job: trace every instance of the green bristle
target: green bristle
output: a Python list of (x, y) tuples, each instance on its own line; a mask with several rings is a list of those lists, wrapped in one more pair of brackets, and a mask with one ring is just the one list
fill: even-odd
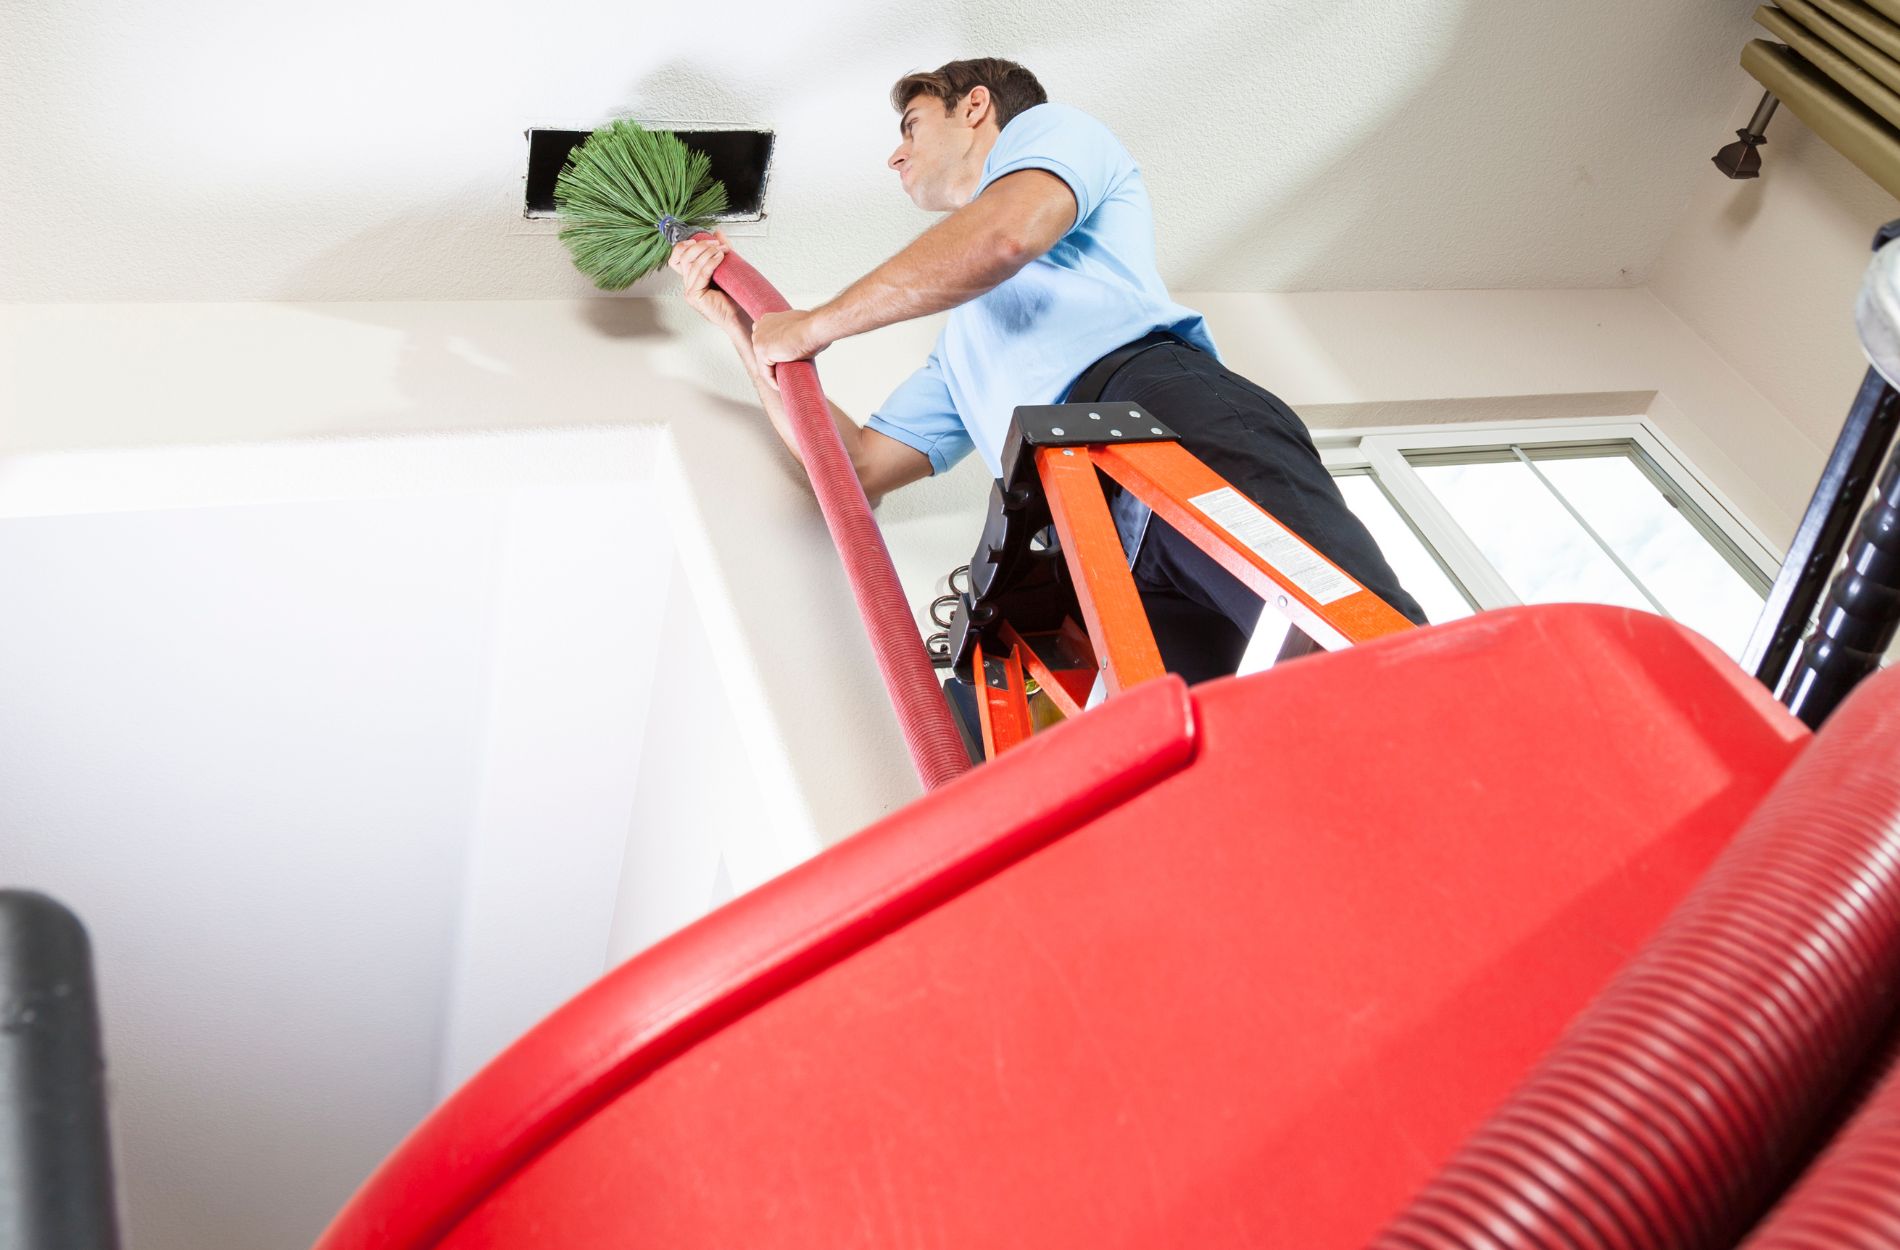
[(564, 225), (559, 234), (579, 269), (604, 290), (621, 290), (664, 264), (671, 249), (658, 223), (668, 214), (699, 229), (710, 229), (713, 216), (728, 206), (725, 186), (710, 177), (710, 159), (704, 153), (694, 152), (672, 133), (650, 131), (631, 121), (621, 119), (599, 129), (571, 152), (555, 184), (555, 202)]

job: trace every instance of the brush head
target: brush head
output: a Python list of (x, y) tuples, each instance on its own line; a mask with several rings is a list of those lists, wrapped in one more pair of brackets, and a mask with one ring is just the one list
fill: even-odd
[(675, 240), (711, 226), (711, 218), (728, 206), (725, 187), (710, 176), (710, 158), (689, 148), (672, 133), (648, 130), (624, 118), (602, 127), (571, 152), (555, 184), (554, 199), (564, 225), (559, 234), (579, 269), (604, 290), (622, 290), (665, 263)]

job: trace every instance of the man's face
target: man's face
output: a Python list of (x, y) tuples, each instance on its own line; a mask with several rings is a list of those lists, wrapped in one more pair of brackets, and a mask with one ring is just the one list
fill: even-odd
[(946, 213), (962, 206), (980, 176), (981, 159), (970, 169), (980, 127), (988, 123), (991, 115), (986, 87), (976, 87), (946, 113), (941, 101), (931, 96), (917, 96), (907, 104), (900, 120), (901, 142), (886, 163), (898, 173), (906, 194), (922, 209)]

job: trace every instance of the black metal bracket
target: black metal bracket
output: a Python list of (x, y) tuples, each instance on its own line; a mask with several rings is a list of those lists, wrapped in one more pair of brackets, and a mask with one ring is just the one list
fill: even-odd
[(981, 640), (994, 651), (1003, 649), (998, 627), (1006, 620), (1022, 633), (1058, 629), (1065, 618), (1079, 615), (1079, 605), (1051, 523), (1047, 502), (1036, 480), (1027, 486), (1007, 491), (1001, 482), (994, 483), (984, 529), (969, 564), (969, 590), (960, 594), (948, 631), (948, 658), (958, 673), (968, 675), (975, 642)]
[(1121, 442), (1179, 441), (1176, 432), (1136, 402), (1103, 402), (1021, 406), (1015, 409), (1001, 456), (1003, 475), (993, 486), (983, 531), (969, 564), (969, 591), (961, 593), (948, 632), (948, 659), (966, 682), (976, 640), (1001, 651), (997, 627), (1005, 620), (1022, 634), (1055, 631), (1067, 617), (1080, 618), (1079, 603), (1062, 557), (1034, 459), (1037, 448), (1072, 448)]
[(1039, 486), (1034, 463), (1034, 449), (1046, 447), (1073, 447), (1124, 442), (1180, 441), (1178, 434), (1142, 406), (1129, 401), (1017, 406), (1001, 452), (1002, 480), (1007, 491)]

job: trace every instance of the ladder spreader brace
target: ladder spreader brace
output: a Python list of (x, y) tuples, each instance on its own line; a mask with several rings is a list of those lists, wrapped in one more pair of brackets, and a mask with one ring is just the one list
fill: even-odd
[(1064, 716), (1080, 715), (1099, 673), (1110, 697), (1164, 673), (1162, 661), (1097, 474), (1105, 473), (1276, 609), (1315, 644), (1329, 651), (1415, 627), (1411, 622), (1233, 487), (1185, 448), (1169, 426), (1133, 402), (1096, 402), (1017, 407), (1002, 453), (1002, 476), (992, 488), (990, 509), (949, 629), (949, 656), (957, 674), (944, 683), (973, 758), (990, 759), (1026, 739), (1033, 731), (1025, 679), (1033, 679)]

